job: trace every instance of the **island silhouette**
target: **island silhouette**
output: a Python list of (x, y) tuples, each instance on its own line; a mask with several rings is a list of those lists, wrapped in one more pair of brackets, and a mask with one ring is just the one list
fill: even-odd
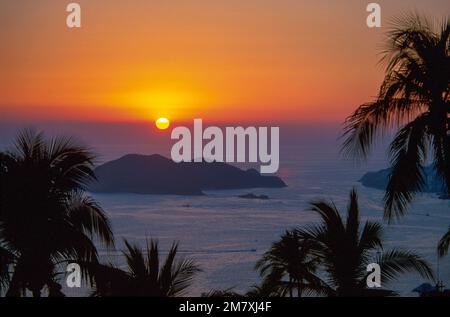
[[(423, 185), (419, 188), (418, 192), (430, 193), (434, 193), (438, 194), (441, 199), (449, 199), (450, 197), (444, 192), (446, 191), (444, 182), (440, 176), (437, 173), (434, 166), (430, 165), (423, 168)], [(366, 187), (373, 188), (385, 191), (392, 171), (391, 167), (386, 169), (376, 171), (372, 171), (365, 173), (359, 181), (362, 185)]]
[(116, 160), (107, 162), (95, 168), (96, 182), (89, 183), (88, 190), (97, 193), (122, 193), (155, 194), (194, 195), (203, 195), (205, 190), (241, 189), (256, 188), (280, 188), (288, 186), (283, 180), (276, 176), (264, 176), (254, 169), (243, 170), (234, 166), (220, 162), (185, 162), (177, 163), (159, 154), (148, 155), (128, 154)]

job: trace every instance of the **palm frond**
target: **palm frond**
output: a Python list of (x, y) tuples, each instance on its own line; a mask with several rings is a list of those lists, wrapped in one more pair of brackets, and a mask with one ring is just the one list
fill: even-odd
[(450, 226), (449, 229), (446, 233), (440, 240), (438, 244), (438, 253), (440, 257), (442, 257), (448, 254), (449, 247), (450, 243)]
[(145, 279), (147, 272), (147, 268), (145, 260), (142, 252), (140, 248), (136, 245), (132, 245), (126, 240), (124, 240), (125, 245), (127, 250), (123, 252), (127, 262), (129, 271), (131, 275), (135, 278), (140, 279)]
[(404, 214), (406, 209), (406, 205), (410, 203), (416, 193), (422, 190), (425, 182), (424, 177), (424, 165), (427, 155), (427, 129), (429, 122), (429, 114), (425, 113), (408, 124), (398, 132), (390, 148), (392, 159), (391, 163), (392, 169), (385, 195), (385, 218), (390, 220), (394, 217), (398, 217)]
[(147, 241), (147, 264), (148, 266), (147, 271), (149, 279), (150, 282), (155, 284), (155, 286), (158, 282), (160, 273), (159, 262), (159, 257), (158, 242), (155, 240), (149, 240), (151, 241)]
[(42, 132), (37, 132), (33, 129), (29, 128), (21, 131), (18, 135), (16, 139), (14, 144), (17, 155), (25, 160), (42, 158), (45, 146), (44, 136)]
[(174, 263), (178, 247), (178, 243), (173, 243), (169, 252), (167, 256), (164, 264), (161, 269), (159, 276), (159, 280), (162, 288), (163, 288), (165, 293), (169, 292), (172, 285), (173, 279), (173, 274), (175, 274), (176, 273), (172, 271), (174, 267)]
[(327, 228), (335, 232), (345, 232), (345, 227), (341, 217), (338, 210), (333, 202), (322, 201), (310, 202), (311, 210), (317, 212), (322, 219)]
[(188, 287), (190, 287), (196, 274), (201, 271), (198, 265), (191, 259), (182, 259), (184, 260), (177, 261), (174, 265), (172, 271), (172, 284), (169, 293), (168, 291), (168, 296), (183, 296), (185, 293)]
[(345, 120), (342, 137), (344, 140), (341, 151), (344, 155), (349, 157), (366, 159), (368, 156), (376, 138), (383, 135), (383, 133), (389, 132), (390, 129), (400, 125), (408, 121), (408, 118), (418, 114), (425, 104), (419, 100), (413, 100), (406, 98), (387, 98), (383, 96), (374, 101), (362, 105), (351, 115)]
[(77, 227), (82, 229), (84, 232), (92, 237), (98, 236), (101, 242), (105, 243), (109, 247), (114, 246), (114, 239), (110, 223), (103, 209), (91, 197), (85, 196), (81, 191), (73, 191), (69, 193), (67, 200), (67, 210), (68, 216), (72, 224)]
[(347, 208), (346, 234), (349, 241), (351, 241), (356, 244), (358, 243), (359, 235), (360, 219), (358, 201), (358, 197), (355, 189), (352, 189), (350, 195), (349, 204)]
[(75, 143), (71, 138), (62, 137), (58, 137), (51, 140), (46, 150), (46, 154), (50, 165), (60, 172), (56, 180), (59, 186), (71, 188), (83, 188), (83, 186), (96, 179), (93, 169), (95, 155), (88, 149)]
[(382, 248), (382, 231), (383, 233), (382, 225), (378, 223), (366, 222), (361, 233), (359, 243), (359, 247), (362, 253), (366, 250), (372, 250), (378, 248)]
[(434, 280), (434, 274), (430, 264), (420, 256), (410, 251), (398, 250), (394, 249), (389, 251), (383, 252), (383, 254), (378, 256), (376, 261), (380, 266), (381, 269), (382, 283), (387, 283), (398, 278), (398, 275), (410, 272), (411, 273), (416, 273), (420, 274), (423, 278), (430, 279)]

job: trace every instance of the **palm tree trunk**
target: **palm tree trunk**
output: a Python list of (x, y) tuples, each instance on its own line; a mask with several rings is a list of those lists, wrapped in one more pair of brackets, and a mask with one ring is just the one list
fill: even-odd
[(291, 299), (293, 296), (293, 292), (292, 283), (292, 279), (290, 276), (289, 281), (289, 292)]

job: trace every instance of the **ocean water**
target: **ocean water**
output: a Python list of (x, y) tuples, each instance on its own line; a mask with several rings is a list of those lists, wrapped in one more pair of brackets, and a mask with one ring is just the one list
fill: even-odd
[[(123, 237), (144, 247), (146, 238), (158, 239), (164, 256), (173, 241), (180, 241), (179, 256), (193, 258), (202, 270), (196, 277), (187, 295), (197, 296), (212, 289), (229, 289), (244, 292), (262, 280), (254, 269), (255, 262), (285, 230), (317, 223), (318, 217), (307, 208), (312, 200), (330, 199), (345, 213), (349, 192), (354, 187), (358, 190), (362, 220), (382, 221), (382, 191), (363, 187), (358, 181), (365, 171), (387, 167), (382, 154), (365, 164), (356, 165), (343, 159), (336, 147), (308, 146), (288, 150), (283, 153), (279, 174), (289, 186), (281, 189), (260, 189), (207, 191), (205, 196), (142, 195), (130, 194), (93, 194), (108, 213), (117, 239), (117, 248), (121, 249)], [(440, 200), (433, 194), (419, 195), (409, 210), (408, 215), (395, 224), (385, 224), (385, 250), (395, 247), (414, 250), (425, 257), (439, 272), (440, 279), (450, 286), (450, 257), (438, 261), (436, 253), (437, 242), (450, 225), (450, 201)], [(405, 274), (398, 281), (382, 286), (394, 290), (405, 296), (416, 296), (411, 290), (426, 281), (416, 274)], [(102, 251), (103, 260), (124, 266), (123, 256), (118, 252)], [(249, 192), (268, 195), (270, 200), (246, 200), (236, 196)]]

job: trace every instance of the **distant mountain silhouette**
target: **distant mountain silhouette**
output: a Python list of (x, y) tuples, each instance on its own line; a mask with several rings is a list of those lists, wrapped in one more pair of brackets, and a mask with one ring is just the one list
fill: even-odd
[(88, 189), (92, 192), (109, 193), (130, 193), (153, 194), (203, 195), (203, 190), (224, 189), (269, 188), (278, 188), (287, 186), (278, 176), (262, 176), (258, 171), (251, 169), (245, 171), (225, 163), (216, 162), (212, 163), (203, 162), (199, 163), (176, 163), (169, 159), (157, 154), (148, 156), (144, 155), (130, 154), (113, 161), (108, 162), (96, 168), (95, 173), (99, 181), (91, 184)]
[[(391, 169), (385, 169), (374, 172), (369, 172), (363, 175), (363, 176), (359, 181), (363, 185), (367, 187), (385, 190), (387, 185)], [(423, 192), (442, 194), (441, 198), (448, 198), (443, 193), (445, 192), (444, 185), (443, 181), (438, 177), (435, 170), (433, 166), (427, 166), (425, 169), (425, 184), (423, 190)]]

